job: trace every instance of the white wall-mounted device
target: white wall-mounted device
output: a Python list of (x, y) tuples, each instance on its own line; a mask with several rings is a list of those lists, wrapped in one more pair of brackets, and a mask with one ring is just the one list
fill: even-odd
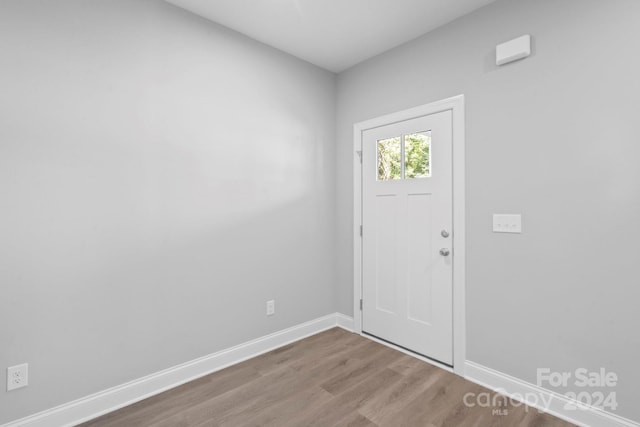
[(531, 52), (531, 35), (524, 35), (496, 46), (496, 64), (499, 66), (530, 56)]

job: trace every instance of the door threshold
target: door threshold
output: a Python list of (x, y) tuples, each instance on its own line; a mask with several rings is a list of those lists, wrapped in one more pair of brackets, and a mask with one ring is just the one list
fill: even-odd
[(362, 331), (361, 336), (388, 347), (413, 357), (449, 372), (454, 373), (453, 366), (444, 363), (437, 360), (413, 351), (378, 337), (369, 333), (365, 331)]

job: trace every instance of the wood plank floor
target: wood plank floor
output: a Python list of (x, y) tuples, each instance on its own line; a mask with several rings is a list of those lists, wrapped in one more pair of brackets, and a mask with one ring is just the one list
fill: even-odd
[[(355, 334), (335, 328), (217, 372), (83, 424), (82, 427), (131, 426), (165, 427), (186, 426), (202, 427), (225, 426), (388, 426), (435, 427), (444, 426), (467, 427), (506, 426), (531, 427), (564, 427), (573, 425), (523, 405), (509, 405), (496, 408), (470, 407), (464, 404), (465, 393), (481, 393), (490, 391), (446, 371)], [(501, 410), (500, 414), (493, 413), (494, 408)]]

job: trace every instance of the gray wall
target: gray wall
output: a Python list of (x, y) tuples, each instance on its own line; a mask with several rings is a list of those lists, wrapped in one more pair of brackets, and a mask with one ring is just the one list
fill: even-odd
[[(157, 0), (2, 0), (0, 10), (0, 369), (22, 362), (30, 363), (30, 386), (8, 393), (0, 386), (0, 424), (335, 311), (333, 252), (334, 242), (335, 76)], [(276, 317), (265, 317), (265, 300), (276, 299)]]
[[(636, 330), (640, 322), (640, 275), (638, 271), (640, 248), (640, 142), (637, 129), (640, 95), (640, 2), (633, 0), (504, 0), (472, 13), (436, 31), (340, 74), (338, 81), (337, 177), (338, 209), (338, 308), (342, 313), (352, 314), (352, 128), (356, 122), (462, 93), (466, 96), (467, 132), (467, 325), (468, 359), (535, 384), (537, 367), (563, 371), (604, 367), (619, 374), (618, 414), (640, 421), (638, 400), (640, 337)], [(494, 65), (495, 45), (526, 33), (534, 35), (534, 56), (520, 62), (499, 68)], [(492, 234), (491, 213), (523, 213), (523, 235)]]

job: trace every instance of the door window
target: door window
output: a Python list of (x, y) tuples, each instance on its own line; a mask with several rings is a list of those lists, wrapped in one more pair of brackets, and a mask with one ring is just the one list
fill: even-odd
[(400, 179), (402, 178), (401, 145), (401, 137), (395, 137), (377, 141), (377, 157), (378, 169), (377, 179), (382, 181)]
[(383, 181), (404, 179), (427, 178), (431, 177), (431, 131), (425, 131), (379, 140), (377, 142), (377, 181)]

